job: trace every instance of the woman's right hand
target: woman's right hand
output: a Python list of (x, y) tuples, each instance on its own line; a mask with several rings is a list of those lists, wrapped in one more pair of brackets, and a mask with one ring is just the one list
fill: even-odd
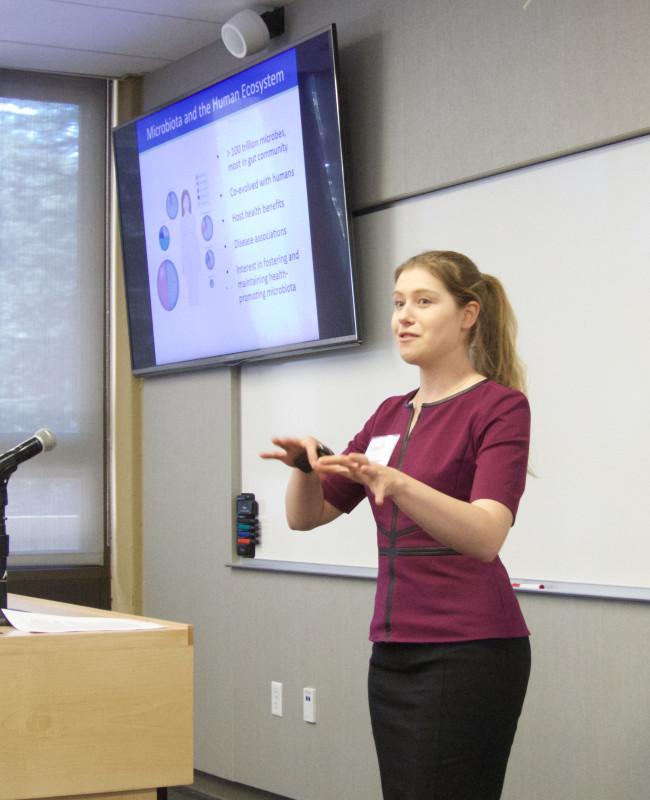
[(277, 460), (293, 469), (287, 487), (285, 501), (287, 520), (290, 530), (309, 530), (334, 520), (342, 513), (324, 499), (320, 475), (314, 471), (306, 473), (294, 464), (295, 459), (305, 454), (312, 468), (319, 460), (317, 449), (320, 442), (313, 437), (293, 438), (282, 438), (278, 437), (271, 440), (280, 450), (259, 453), (261, 458)]
[(306, 453), (309, 463), (312, 464), (318, 460), (317, 448), (320, 441), (312, 437), (294, 438), (284, 438), (276, 437), (271, 440), (273, 444), (282, 449), (280, 450), (264, 452), (260, 453), (260, 457), (264, 459), (272, 459), (277, 460), (290, 467), (295, 467), (294, 461), (303, 453)]

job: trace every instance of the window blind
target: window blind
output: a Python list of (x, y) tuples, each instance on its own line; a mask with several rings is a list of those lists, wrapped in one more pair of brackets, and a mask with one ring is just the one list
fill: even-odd
[(31, 437), (38, 428), (51, 428), (57, 439), (56, 447), (21, 464), (7, 484), (6, 531), (10, 538), (10, 566), (101, 564), (104, 556), (105, 520), (104, 427), (106, 220), (107, 81), (102, 80), (0, 70), (0, 336), (0, 452), (4, 451)]

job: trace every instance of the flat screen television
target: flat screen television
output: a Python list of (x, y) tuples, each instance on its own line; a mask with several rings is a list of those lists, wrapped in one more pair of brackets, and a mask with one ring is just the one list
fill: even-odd
[(112, 130), (133, 374), (140, 376), (243, 362), (352, 345), (360, 343), (348, 207), (346, 196), (338, 96), (335, 26), (330, 27), (213, 84)]

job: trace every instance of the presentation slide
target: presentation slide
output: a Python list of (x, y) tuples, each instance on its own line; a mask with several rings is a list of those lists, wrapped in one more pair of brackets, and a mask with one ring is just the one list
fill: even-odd
[(136, 124), (156, 365), (312, 340), (319, 338), (295, 49), (291, 50), (151, 115)]

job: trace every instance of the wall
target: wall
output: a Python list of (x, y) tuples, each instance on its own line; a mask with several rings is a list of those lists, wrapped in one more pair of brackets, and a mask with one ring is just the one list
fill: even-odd
[[(111, 507), (111, 606), (125, 613), (142, 613), (142, 525), (142, 445), (141, 441), (142, 419), (142, 381), (132, 376), (127, 319), (127, 312), (116, 200), (114, 193), (111, 197), (111, 249), (114, 265), (110, 287), (110, 305), (112, 312), (110, 322), (110, 422), (109, 439), (111, 443), (110, 465)], [(112, 113), (115, 125), (140, 114), (142, 102), (142, 81), (136, 77), (121, 82), (118, 99), (114, 97)]]
[[(375, 800), (380, 794), (365, 700), (365, 677), (369, 648), (366, 632), (374, 593), (371, 581), (251, 572), (230, 569), (233, 498), (240, 490), (238, 373), (217, 371), (145, 380), (143, 390), (144, 613), (194, 623), (196, 635), (196, 768), (299, 800)], [(287, 6), (287, 42), (336, 21), (341, 51), (342, 100), (350, 141), (352, 205), (357, 211), (388, 200), (637, 131), (650, 121), (649, 54), (650, 6), (642, 1), (577, 0), (571, 5), (558, 0), (437, 0), (339, 0), (327, 3), (299, 0)], [(649, 701), (650, 607), (640, 603), (526, 595), (521, 602), (533, 635), (534, 671), (503, 798), (601, 800), (643, 797), (650, 779), (649, 730), (644, 712)], [(145, 107), (150, 108), (221, 77), (238, 66), (217, 43), (144, 79)], [(317, 687), (319, 721), (314, 727), (301, 722), (300, 697), (303, 686)], [(284, 682), (284, 717), (270, 715), (270, 681)], [(363, 317), (373, 315), (362, 288), (373, 280), (373, 266), (359, 253)]]

